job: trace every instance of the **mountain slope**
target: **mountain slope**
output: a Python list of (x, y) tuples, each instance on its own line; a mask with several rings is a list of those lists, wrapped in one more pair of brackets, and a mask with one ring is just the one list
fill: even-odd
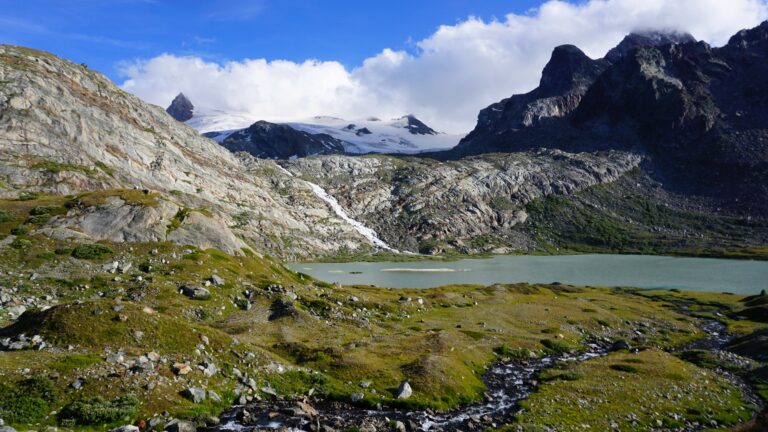
[[(287, 258), (331, 254), (339, 249), (364, 250), (371, 248), (370, 242), (341, 218), (303, 181), (293, 178), (272, 162), (234, 154), (169, 116), (162, 108), (149, 105), (119, 89), (103, 76), (84, 67), (43, 52), (12, 46), (0, 46), (0, 198), (13, 198), (28, 192), (74, 195), (95, 191), (112, 191), (95, 200), (83, 200), (86, 205), (79, 212), (55, 218), (50, 228), (73, 235), (84, 234), (92, 239), (128, 240), (137, 229), (162, 234), (161, 239), (189, 242), (196, 237), (180, 233), (199, 233), (202, 225), (217, 227), (226, 251), (238, 254), (243, 241), (256, 250)], [(151, 200), (133, 198), (128, 192), (134, 188), (145, 189), (157, 196)], [(201, 233), (201, 247), (210, 244)], [(91, 215), (91, 219), (82, 219), (80, 212)], [(172, 235), (178, 224), (184, 230)]]

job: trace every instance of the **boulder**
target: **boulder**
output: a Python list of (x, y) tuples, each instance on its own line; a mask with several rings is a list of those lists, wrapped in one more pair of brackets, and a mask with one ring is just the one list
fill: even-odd
[(206, 399), (206, 395), (207, 393), (205, 389), (197, 387), (191, 387), (181, 392), (181, 395), (194, 403), (198, 404), (204, 402)]
[(164, 428), (164, 432), (197, 432), (197, 427), (192, 423), (187, 421), (177, 420), (173, 420), (166, 424)]
[(409, 383), (405, 381), (401, 383), (396, 392), (396, 398), (399, 399), (407, 399), (411, 396), (413, 392), (411, 387)]
[(200, 287), (190, 286), (184, 285), (181, 289), (182, 294), (194, 300), (206, 300), (210, 299), (211, 295), (210, 291), (204, 288)]

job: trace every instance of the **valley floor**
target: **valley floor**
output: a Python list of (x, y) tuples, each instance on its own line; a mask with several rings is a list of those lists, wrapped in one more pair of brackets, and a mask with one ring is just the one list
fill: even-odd
[[(757, 409), (737, 385), (744, 379), (765, 398), (768, 394), (765, 360), (766, 297), (548, 285), (467, 285), (418, 290), (331, 285), (292, 271), (270, 258), (249, 254), (238, 256), (166, 243), (121, 243), (75, 244), (34, 233), (35, 224), (64, 210), (64, 199), (39, 197), (27, 201), (0, 201), (0, 383), (0, 418), (21, 431), (53, 426), (94, 431), (134, 423), (160, 430), (177, 419), (203, 426), (216, 424), (232, 404), (267, 402), (284, 416), (313, 417), (313, 405), (334, 402), (353, 411), (360, 408), (445, 411), (486, 399), (484, 375), (492, 364), (588, 350), (586, 343), (595, 340), (615, 347), (607, 355), (580, 363), (558, 362), (535, 376), (537, 390), (520, 404), (523, 410), (507, 425), (476, 422), (476, 430), (498, 427), (507, 430), (674, 430), (698, 423), (697, 429), (726, 430), (750, 419)], [(731, 351), (678, 349), (708, 335), (700, 328), (703, 318), (723, 322), (730, 333), (744, 338)], [(408, 398), (397, 398), (405, 381), (413, 390)]]

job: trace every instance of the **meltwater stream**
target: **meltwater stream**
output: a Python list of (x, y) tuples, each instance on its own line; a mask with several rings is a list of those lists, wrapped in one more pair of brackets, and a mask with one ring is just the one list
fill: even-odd
[[(320, 186), (307, 180), (304, 180), (310, 187), (315, 195), (327, 203), (337, 216), (353, 227), (356, 231), (366, 238), (377, 248), (393, 252), (399, 252), (380, 239), (375, 231), (349, 216), (349, 215), (336, 199)], [(284, 173), (292, 177), (296, 177), (290, 171), (279, 165), (277, 165)]]
[(275, 430), (300, 432), (320, 429), (314, 426), (319, 421), (337, 431), (366, 424), (376, 429), (377, 426), (386, 427), (389, 420), (395, 420), (410, 425), (409, 430), (436, 432), (451, 432), (471, 430), (480, 425), (487, 427), (511, 423), (519, 409), (519, 402), (531, 395), (537, 389), (536, 374), (561, 362), (582, 362), (608, 354), (612, 344), (603, 341), (587, 342), (585, 352), (576, 354), (558, 354), (523, 360), (513, 360), (495, 363), (482, 377), (487, 389), (484, 402), (472, 404), (443, 413), (429, 411), (411, 411), (390, 409), (372, 410), (357, 408), (344, 403), (330, 403), (318, 402), (314, 407), (317, 411), (314, 422), (305, 416), (296, 416), (296, 402), (284, 401), (258, 401), (243, 407), (236, 407), (221, 419), (224, 423), (215, 430), (247, 432)]
[[(245, 432), (266, 431), (286, 431), (299, 432), (324, 430), (321, 425), (337, 430), (365, 426), (369, 429), (378, 430), (391, 427), (389, 421), (402, 421), (410, 431), (451, 432), (492, 428), (513, 422), (521, 401), (536, 391), (536, 373), (564, 361), (582, 362), (606, 355), (611, 351), (611, 344), (603, 341), (586, 343), (586, 352), (578, 354), (560, 354), (525, 360), (513, 360), (497, 363), (490, 368), (483, 378), (487, 388), (485, 401), (444, 413), (435, 413), (431, 411), (409, 411), (388, 409), (378, 410), (368, 410), (354, 407), (345, 403), (319, 402), (313, 407), (294, 401), (259, 401), (243, 406), (236, 406), (222, 418), (223, 422), (213, 430), (218, 432), (229, 431)], [(701, 349), (711, 351), (721, 350), (732, 337), (720, 321), (707, 319), (699, 321), (700, 327), (708, 336), (680, 350)], [(761, 410), (764, 406), (751, 387), (739, 378), (724, 371), (718, 371), (727, 379), (742, 390), (743, 396)], [(695, 423), (687, 425), (684, 430), (694, 432), (704, 429), (708, 426)]]

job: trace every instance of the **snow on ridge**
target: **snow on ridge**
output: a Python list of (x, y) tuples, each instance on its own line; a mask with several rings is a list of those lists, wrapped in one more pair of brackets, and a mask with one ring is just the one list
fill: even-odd
[[(346, 152), (354, 154), (377, 153), (391, 153), (414, 154), (429, 151), (447, 150), (458, 144), (463, 135), (445, 134), (427, 135), (411, 134), (406, 116), (386, 121), (371, 117), (357, 120), (349, 120), (328, 116), (317, 116), (311, 118), (290, 122), (278, 121), (274, 123), (289, 125), (295, 129), (313, 134), (327, 134), (342, 141)], [(208, 136), (220, 143), (234, 132), (248, 127), (257, 121), (250, 114), (212, 110), (196, 110), (195, 116), (185, 123), (203, 133), (218, 132), (218, 135)]]

